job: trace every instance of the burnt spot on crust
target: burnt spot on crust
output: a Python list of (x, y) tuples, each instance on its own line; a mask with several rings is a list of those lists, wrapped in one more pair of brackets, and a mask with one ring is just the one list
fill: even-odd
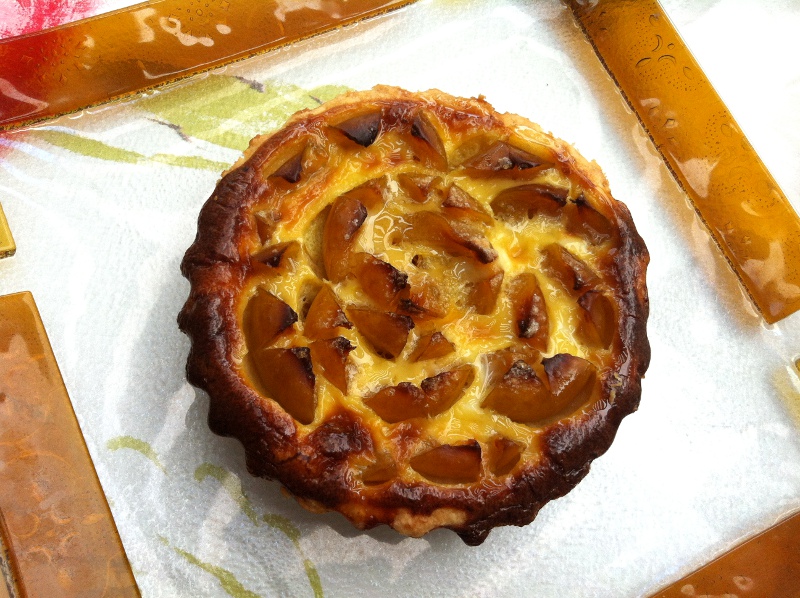
[(608, 449), (622, 419), (636, 409), (650, 356), (645, 327), (649, 308), (644, 276), (649, 257), (625, 207), (612, 199), (603, 178), (571, 148), (516, 117), (497, 114), (485, 101), (453, 98), (439, 92), (412, 94), (389, 87), (350, 95), (292, 118), (286, 127), (256, 144), (242, 164), (224, 177), (199, 215), (198, 234), (180, 266), (192, 289), (179, 317), (179, 327), (192, 338), (186, 377), (210, 396), (209, 425), (214, 433), (237, 437), (245, 447), (248, 469), (255, 475), (276, 479), (311, 510), (337, 509), (362, 529), (385, 524), (417, 537), (440, 526), (451, 529), (470, 545), (480, 544), (495, 526), (530, 524), (544, 504), (566, 493), (585, 476), (592, 461)]

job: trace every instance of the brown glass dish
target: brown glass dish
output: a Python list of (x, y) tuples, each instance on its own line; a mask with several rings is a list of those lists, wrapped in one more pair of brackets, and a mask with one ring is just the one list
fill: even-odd
[(138, 598), (140, 594), (76, 418), (45, 330), (32, 295), (26, 292), (0, 297), (0, 597), (8, 579), (12, 598), (110, 596), (125, 598)]
[(344, 95), (314, 110), (297, 113), (280, 132), (254, 140), (244, 158), (226, 174), (200, 213), (197, 237), (181, 264), (192, 290), (178, 321), (193, 342), (186, 369), (190, 382), (211, 395), (209, 423), (215, 433), (237, 437), (245, 446), (248, 469), (255, 475), (277, 479), (306, 507), (314, 511), (338, 510), (361, 529), (384, 524), (415, 538), (439, 526), (455, 530), (467, 544), (480, 544), (494, 526), (528, 524), (545, 503), (570, 491), (587, 473), (592, 460), (607, 450), (623, 417), (636, 409), (650, 355), (646, 332), (648, 301), (644, 275), (649, 256), (625, 206), (613, 199), (600, 169), (526, 119), (496, 112), (482, 99), (459, 99), (434, 90), (417, 94), (380, 86), (371, 91)]

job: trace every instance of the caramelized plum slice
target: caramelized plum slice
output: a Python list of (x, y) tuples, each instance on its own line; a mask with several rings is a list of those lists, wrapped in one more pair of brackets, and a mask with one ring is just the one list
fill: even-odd
[(385, 183), (384, 177), (377, 179), (373, 179), (345, 193), (347, 197), (360, 201), (366, 207), (368, 211), (375, 210), (384, 204), (382, 188)]
[(254, 214), (255, 226), (261, 245), (265, 245), (270, 241), (276, 227), (277, 222), (280, 220), (280, 214), (269, 211), (265, 213), (259, 212)]
[(508, 171), (522, 171), (536, 168), (545, 163), (540, 158), (528, 152), (502, 141), (497, 141), (489, 149), (465, 162), (463, 166), (473, 171), (489, 173)]
[(279, 334), (294, 324), (297, 320), (297, 314), (291, 307), (263, 288), (259, 288), (249, 301), (245, 309), (243, 318), (244, 322), (245, 335), (249, 351), (254, 352), (270, 345)]
[(481, 315), (486, 315), (492, 313), (495, 309), (504, 277), (504, 272), (500, 269), (488, 268), (480, 271), (478, 279), (469, 285), (468, 298), (469, 304), (473, 306), (476, 312)]
[(448, 190), (447, 196), (442, 203), (445, 213), (451, 214), (457, 218), (464, 218), (485, 224), (491, 225), (493, 222), (493, 218), (477, 200), (465, 191), (455, 184), (452, 184)]
[(326, 339), (337, 336), (337, 327), (352, 328), (352, 324), (347, 318), (340, 306), (333, 291), (327, 285), (322, 287), (312, 302), (304, 323), (304, 335), (310, 339)]
[(614, 228), (606, 217), (590, 205), (583, 196), (579, 196), (568, 208), (567, 213), (566, 229), (571, 233), (582, 237), (592, 244), (597, 245), (602, 244), (613, 236), (614, 232)]
[(597, 276), (590, 267), (563, 247), (557, 244), (551, 244), (542, 250), (544, 268), (548, 273), (559, 281), (571, 295), (577, 296), (600, 281)]
[(303, 166), (303, 159), (305, 152), (305, 146), (300, 151), (287, 160), (274, 172), (270, 176), (270, 178), (276, 177), (284, 180), (289, 183), (294, 184), (298, 182), (302, 176)]
[(444, 317), (448, 310), (447, 301), (437, 285), (427, 277), (417, 277), (400, 295), (398, 311), (419, 319), (436, 318)]
[(309, 424), (313, 421), (316, 407), (315, 386), (315, 377), (313, 371), (310, 350), (306, 347), (296, 347), (294, 348), (277, 348), (263, 349), (253, 354), (253, 362), (262, 384), (268, 395), (295, 419), (303, 424)]
[(552, 416), (559, 410), (546, 386), (527, 363), (521, 360), (514, 363), (498, 383), (489, 393), (481, 406), (492, 410), (508, 417), (515, 422), (524, 423), (531, 423)]
[(401, 173), (397, 175), (397, 181), (400, 188), (407, 194), (409, 198), (418, 203), (425, 203), (435, 191), (439, 190), (442, 180), (440, 177), (410, 173)]
[(486, 384), (490, 387), (494, 385), (506, 374), (515, 362), (522, 361), (531, 366), (540, 362), (541, 354), (536, 350), (527, 346), (513, 346), (490, 353), (485, 354), (486, 364)]
[(391, 456), (382, 454), (378, 456), (375, 463), (366, 467), (361, 475), (362, 482), (366, 485), (378, 485), (389, 481), (397, 476), (397, 464), (392, 460)]
[(515, 324), (515, 330), (519, 338), (527, 339), (528, 343), (540, 351), (546, 352), (549, 338), (549, 323), (545, 301), (536, 276), (532, 273), (522, 273), (514, 278), (509, 285), (508, 292)]
[(383, 388), (371, 396), (365, 399), (364, 403), (386, 422), (395, 423), (408, 419), (427, 417), (425, 393), (417, 386), (409, 382), (402, 382), (398, 385)]
[(409, 216), (408, 220), (410, 227), (405, 234), (406, 238), (411, 241), (439, 248), (453, 255), (473, 258), (484, 264), (494, 261), (497, 257), (497, 253), (485, 236), (475, 233), (456, 223), (452, 223), (440, 213), (428, 211), (420, 211)]
[(459, 445), (444, 444), (417, 455), (410, 460), (411, 467), (423, 476), (434, 482), (448, 484), (472, 483), (478, 480), (481, 472), (481, 447), (475, 439)]
[(517, 222), (532, 218), (539, 213), (548, 216), (558, 216), (566, 204), (567, 190), (540, 184), (531, 184), (508, 188), (502, 191), (493, 199), (490, 205), (495, 215), (501, 218)]
[(381, 128), (382, 116), (380, 112), (373, 112), (353, 117), (335, 126), (335, 128), (341, 131), (349, 139), (362, 146), (367, 147), (373, 144), (379, 135)]
[(489, 470), (494, 476), (499, 477), (503, 476), (509, 473), (519, 461), (522, 453), (522, 447), (517, 443), (500, 435), (496, 435), (488, 441), (487, 452), (487, 458)]
[(381, 312), (366, 308), (349, 308), (348, 313), (350, 318), (360, 332), (369, 343), (378, 355), (386, 359), (393, 359), (402, 352), (406, 344), (409, 332), (414, 326), (414, 322), (410, 317), (394, 313)]
[(325, 223), (323, 232), (322, 255), (327, 276), (332, 282), (338, 282), (345, 278), (349, 271), (349, 263), (350, 255), (357, 234), (367, 217), (367, 209), (361, 201), (344, 194), (335, 200)]
[(289, 259), (297, 259), (300, 253), (300, 244), (296, 241), (289, 241), (268, 246), (253, 255), (252, 260), (271, 269), (285, 268)]
[(467, 364), (425, 379), (421, 383), (420, 387), (425, 394), (427, 405), (427, 415), (436, 415), (448, 409), (461, 397), (464, 392), (472, 383), (474, 379), (474, 367)]
[(563, 408), (570, 406), (574, 408), (585, 403), (590, 397), (594, 389), (597, 376), (597, 371), (595, 366), (584, 359), (568, 354), (561, 353), (542, 360), (552, 393), (558, 404)]
[(436, 129), (423, 113), (418, 113), (412, 122), (411, 133), (413, 137), (420, 139), (428, 144), (435, 152), (438, 156), (443, 167), (447, 167), (447, 157), (444, 145)]
[(390, 264), (377, 258), (371, 254), (362, 252), (354, 255), (351, 262), (352, 269), (365, 294), (378, 304), (381, 309), (391, 309), (395, 304), (401, 291), (408, 286), (408, 276), (398, 270)]
[(474, 379), (474, 368), (470, 365), (464, 365), (425, 379), (419, 387), (406, 381), (397, 385), (384, 388), (365, 400), (365, 404), (378, 414), (385, 422), (395, 423), (408, 419), (435, 416), (449, 409), (461, 396)]
[(435, 332), (424, 335), (420, 337), (414, 350), (409, 357), (409, 361), (413, 362), (424, 361), (441, 357), (451, 354), (455, 351), (455, 345), (451, 342), (440, 332)]
[(599, 348), (608, 348), (612, 343), (615, 332), (615, 324), (614, 309), (610, 299), (599, 291), (588, 291), (578, 299), (578, 304), (583, 310), (582, 317), (578, 327), (580, 337), (589, 344)]
[(318, 340), (310, 344), (311, 357), (313, 362), (318, 368), (321, 374), (345, 395), (347, 394), (347, 375), (346, 370), (348, 354), (356, 348), (347, 338), (340, 337), (330, 339)]

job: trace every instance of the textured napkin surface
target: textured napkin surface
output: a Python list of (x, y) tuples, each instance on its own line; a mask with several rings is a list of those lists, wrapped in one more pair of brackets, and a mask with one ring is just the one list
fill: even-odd
[[(0, 294), (30, 289), (37, 300), (76, 411), (144, 596), (460, 596), (635, 596), (649, 593), (800, 506), (800, 380), (792, 364), (800, 355), (800, 316), (768, 328), (753, 312), (736, 281), (564, 7), (557, 2), (424, 0), (408, 9), (210, 73), (156, 93), (0, 137), (0, 197), (19, 248), (16, 258), (0, 261)], [(183, 372), (189, 344), (174, 322), (189, 290), (177, 267), (195, 233), (197, 213), (224, 169), (235, 160), (253, 135), (277, 128), (292, 113), (350, 89), (366, 89), (381, 82), (416, 90), (436, 87), (454, 95), (483, 96), (499, 110), (519, 113), (571, 143), (605, 170), (615, 197), (628, 205), (651, 254), (649, 331), (653, 352), (639, 412), (624, 421), (613, 446), (571, 494), (545, 507), (532, 526), (494, 530), (484, 545), (470, 549), (449, 531), (437, 531), (422, 539), (406, 539), (385, 528), (358, 533), (340, 515), (311, 515), (282, 495), (277, 484), (249, 477), (238, 442), (213, 436), (206, 426), (207, 398), (186, 383)], [(800, 115), (800, 65), (765, 58), (792, 55), (791, 37), (800, 27), (800, 7), (794, 2), (677, 1), (664, 3), (700, 61), (742, 126), (796, 207), (800, 205)]]

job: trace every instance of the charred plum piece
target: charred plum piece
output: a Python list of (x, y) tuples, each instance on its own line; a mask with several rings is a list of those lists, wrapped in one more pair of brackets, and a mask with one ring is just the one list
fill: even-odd
[(405, 234), (406, 238), (411, 241), (439, 248), (453, 255), (473, 258), (484, 264), (494, 261), (497, 257), (497, 253), (485, 236), (477, 234), (449, 221), (442, 214), (430, 211), (420, 211), (409, 216), (408, 220), (410, 227)]
[(547, 350), (549, 335), (549, 322), (545, 302), (536, 276), (531, 273), (522, 273), (513, 279), (509, 285), (508, 293), (511, 303), (513, 316), (515, 320), (515, 330), (519, 338), (525, 339), (535, 348), (543, 352)]
[(424, 114), (418, 113), (412, 122), (411, 133), (414, 137), (420, 139), (428, 144), (436, 153), (440, 159), (442, 166), (446, 168), (447, 162), (447, 158), (445, 148), (437, 131)]
[(401, 173), (397, 175), (397, 182), (400, 187), (414, 202), (421, 203), (427, 202), (432, 193), (440, 188), (442, 181), (440, 177), (410, 173)]
[(252, 355), (256, 370), (267, 394), (295, 419), (303, 424), (309, 424), (313, 421), (316, 407), (315, 384), (310, 351), (307, 347), (263, 349)]
[(557, 354), (552, 357), (542, 360), (552, 393), (558, 405), (562, 408), (570, 407), (574, 408), (585, 403), (590, 397), (594, 389), (597, 376), (596, 366), (583, 359), (569, 354)]
[(311, 356), (314, 364), (318, 367), (321, 374), (345, 395), (347, 394), (347, 377), (346, 370), (348, 354), (356, 348), (345, 337), (337, 337), (332, 339), (318, 340), (310, 345)]
[(519, 461), (522, 453), (522, 447), (517, 443), (499, 435), (495, 435), (488, 443), (488, 466), (491, 473), (496, 477), (500, 477), (509, 473)]
[(500, 192), (492, 201), (490, 205), (495, 215), (501, 218), (517, 222), (532, 218), (539, 213), (548, 216), (558, 216), (566, 204), (567, 190), (539, 184), (532, 184), (512, 187)]
[(483, 315), (491, 314), (495, 309), (504, 277), (504, 273), (501, 269), (488, 268), (479, 272), (479, 278), (474, 282), (470, 283), (468, 294), (468, 301), (475, 309), (476, 313)]
[(445, 213), (452, 212), (458, 218), (465, 218), (487, 224), (491, 225), (493, 222), (493, 218), (476, 199), (455, 184), (452, 184), (449, 189), (446, 197), (442, 204), (445, 209)]
[(252, 256), (253, 261), (266, 266), (271, 269), (283, 268), (289, 259), (296, 259), (300, 253), (300, 244), (296, 241), (287, 241), (289, 242), (280, 243), (266, 247)]
[(517, 423), (531, 423), (551, 416), (558, 411), (546, 386), (527, 363), (521, 360), (514, 363), (495, 387), (491, 390), (482, 404), (482, 408), (487, 408), (506, 416)]
[(382, 312), (364, 308), (349, 308), (348, 314), (358, 330), (370, 344), (377, 354), (386, 359), (393, 359), (402, 352), (406, 344), (409, 332), (414, 326), (414, 322), (410, 317), (393, 313)]
[(326, 272), (329, 279), (334, 282), (338, 282), (345, 278), (349, 271), (349, 264), (350, 254), (357, 234), (367, 217), (367, 210), (363, 203), (356, 199), (344, 194), (335, 200), (325, 223), (323, 233), (323, 248), (322, 255)]
[(500, 140), (491, 146), (487, 151), (472, 158), (462, 165), (473, 171), (489, 173), (508, 171), (522, 171), (536, 168), (544, 163), (540, 158), (521, 149)]
[(598, 291), (588, 291), (578, 299), (578, 304), (583, 310), (581, 321), (578, 328), (579, 335), (589, 344), (602, 349), (610, 347), (615, 333), (615, 320), (614, 309), (610, 299)]
[(379, 135), (381, 128), (382, 116), (380, 112), (373, 112), (356, 116), (334, 126), (339, 130), (349, 139), (362, 146), (367, 147), (373, 144)]
[(475, 439), (459, 445), (441, 445), (413, 457), (410, 461), (411, 467), (423, 476), (434, 482), (446, 484), (452, 484), (469, 483), (477, 481), (481, 472), (481, 447)]
[(281, 178), (287, 182), (293, 184), (297, 183), (301, 179), (303, 168), (303, 159), (305, 152), (305, 146), (296, 154), (283, 163), (270, 177)]
[(352, 325), (338, 303), (334, 293), (329, 286), (323, 286), (317, 294), (310, 307), (304, 323), (304, 335), (310, 339), (326, 339), (337, 336), (337, 328), (342, 327), (350, 329)]
[(583, 196), (579, 196), (568, 208), (566, 226), (567, 231), (577, 236), (581, 236), (593, 245), (598, 245), (603, 243), (612, 237), (614, 233), (614, 228), (607, 218), (590, 205)]
[(485, 355), (487, 365), (486, 374), (486, 384), (491, 387), (496, 384), (517, 361), (522, 361), (530, 366), (540, 363), (541, 355), (538, 351), (528, 346), (513, 346), (486, 354)]
[(291, 307), (263, 288), (259, 288), (249, 301), (244, 312), (244, 324), (245, 334), (249, 351), (254, 352), (270, 345), (279, 334), (294, 324), (297, 320), (297, 315)]
[(590, 267), (563, 247), (557, 244), (552, 244), (542, 249), (544, 269), (560, 282), (571, 295), (577, 296), (594, 285), (599, 281), (597, 276)]
[(408, 276), (387, 262), (383, 261), (371, 254), (362, 252), (354, 255), (351, 263), (354, 274), (365, 294), (378, 304), (381, 309), (390, 309), (394, 306), (401, 291), (408, 287)]
[(455, 351), (455, 345), (451, 342), (440, 332), (433, 332), (420, 337), (414, 350), (409, 357), (410, 362), (424, 361), (441, 357), (451, 354)]
[(449, 409), (461, 396), (474, 379), (474, 368), (468, 364), (425, 379), (419, 387), (406, 381), (397, 385), (384, 388), (365, 400), (365, 404), (378, 414), (387, 423), (395, 423), (408, 419), (435, 416)]

